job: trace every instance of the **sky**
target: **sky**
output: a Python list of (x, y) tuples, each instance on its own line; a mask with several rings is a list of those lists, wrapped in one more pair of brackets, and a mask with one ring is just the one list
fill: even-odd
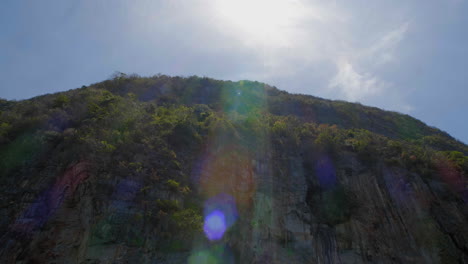
[(0, 98), (21, 100), (39, 95), (72, 89), (107, 79), (115, 72), (134, 73), (144, 76), (159, 74), (186, 76), (198, 75), (227, 80), (254, 80), (264, 82), (286, 91), (360, 103), (411, 115), (430, 125), (442, 129), (461, 141), (468, 143), (468, 71), (468, 0), (405, 0), (381, 1), (349, 0), (343, 1), (285, 0), (44, 0), (3, 0), (0, 4)]

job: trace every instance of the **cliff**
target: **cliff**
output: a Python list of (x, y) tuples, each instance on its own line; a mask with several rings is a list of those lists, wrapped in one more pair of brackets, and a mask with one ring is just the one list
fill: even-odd
[(292, 95), (265, 84), (250, 81), (228, 82), (196, 77), (185, 78), (160, 75), (149, 78), (120, 74), (110, 80), (62, 93), (46, 95), (22, 101), (0, 101), (0, 263), (468, 263), (468, 194), (466, 180), (468, 169), (468, 147), (447, 134), (407, 115), (340, 101), (332, 101), (304, 95)]

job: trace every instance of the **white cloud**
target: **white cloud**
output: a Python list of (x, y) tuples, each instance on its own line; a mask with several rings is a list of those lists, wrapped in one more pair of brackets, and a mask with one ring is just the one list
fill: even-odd
[(349, 61), (345, 59), (341, 59), (337, 64), (338, 71), (334, 78), (330, 81), (329, 86), (332, 88), (337, 88), (340, 93), (344, 96), (346, 100), (353, 101), (360, 100), (370, 96), (378, 94), (390, 85), (366, 72), (362, 73), (358, 73), (353, 66)]
[[(376, 97), (385, 96), (389, 97), (389, 94), (398, 92), (391, 82), (386, 81), (379, 76), (379, 70), (384, 66), (396, 61), (398, 48), (408, 31), (409, 23), (405, 22), (394, 29), (387, 32), (378, 37), (376, 41), (369, 41), (369, 44), (359, 43), (362, 46), (349, 46), (344, 56), (335, 58), (336, 70), (334, 77), (332, 77), (328, 84), (329, 89), (337, 94), (347, 100), (354, 101), (362, 100), (368, 103), (374, 102)], [(400, 98), (394, 102), (395, 108), (405, 111), (410, 111), (411, 107), (403, 102), (399, 96), (391, 96), (388, 98)], [(405, 109), (401, 109), (403, 104)], [(374, 35), (379, 35), (375, 32)]]
[(410, 24), (406, 22), (401, 25), (395, 29), (385, 34), (373, 44), (371, 46), (369, 49), (367, 49), (363, 55), (370, 59), (372, 59), (375, 65), (380, 65), (385, 64), (391, 62), (395, 60), (395, 55), (396, 49), (401, 41), (403, 40), (408, 30), (409, 25)]

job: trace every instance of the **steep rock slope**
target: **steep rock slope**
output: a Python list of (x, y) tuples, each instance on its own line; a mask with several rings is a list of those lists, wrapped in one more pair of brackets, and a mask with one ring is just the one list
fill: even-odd
[(227, 82), (195, 77), (188, 78), (161, 76), (145, 78), (120, 74), (109, 80), (79, 89), (18, 102), (2, 101), (0, 120), (0, 159), (1, 183), (0, 262), (7, 263), (462, 263), (468, 262), (467, 202), (466, 177), (468, 170), (467, 146), (436, 129), (408, 116), (351, 103), (331, 101), (303, 95), (292, 95), (258, 82)]

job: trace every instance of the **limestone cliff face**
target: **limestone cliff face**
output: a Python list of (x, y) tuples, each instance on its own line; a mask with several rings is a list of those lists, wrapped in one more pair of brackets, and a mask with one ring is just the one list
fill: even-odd
[[(371, 168), (362, 165), (353, 153), (345, 153), (333, 164), (326, 164), (332, 161), (327, 158), (320, 159), (318, 167), (326, 168), (318, 173), (326, 173), (331, 185), (322, 188), (316, 176), (304, 173), (300, 157), (283, 160), (273, 160), (275, 164), (290, 163), (288, 169), (272, 175), (271, 171), (265, 171), (265, 165), (256, 161), (256, 176), (261, 186), (270, 186), (269, 190), (257, 190), (254, 200), (253, 219), (258, 224), (240, 233), (248, 234), (251, 241), (246, 243), (244, 250), (252, 249), (251, 255), (247, 256), (243, 261), (258, 263), (308, 263), (462, 263), (468, 262), (467, 249), (466, 204), (460, 200), (447, 200), (446, 193), (436, 180), (424, 180), (418, 175), (400, 168), (392, 168), (379, 164)], [(336, 208), (336, 219), (327, 219), (325, 211), (315, 207), (323, 207), (324, 203)], [(344, 197), (340, 197), (340, 190), (348, 190)]]
[(119, 76), (112, 80), (57, 95), (48, 95), (24, 101), (0, 104), (0, 263), (277, 263), (468, 263), (468, 147), (440, 131), (410, 117), (360, 105), (290, 94), (256, 82), (226, 82), (194, 77), (187, 78), (160, 76), (149, 78)]
[[(248, 206), (238, 201), (239, 216), (232, 232), (213, 244), (222, 244), (233, 253), (222, 260), (240, 263), (464, 263), (468, 262), (467, 247), (466, 203), (453, 198), (443, 184), (435, 180), (428, 180), (404, 169), (378, 164), (370, 168), (361, 164), (354, 153), (345, 152), (335, 161), (326, 156), (316, 160), (314, 172), (307, 171), (303, 165), (304, 157), (298, 156), (281, 157), (266, 153), (260, 158), (249, 160), (252, 171), (242, 170), (237, 174), (238, 180), (232, 183), (233, 193), (241, 200), (248, 200)], [(151, 211), (149, 201), (163, 198), (184, 199), (179, 194), (175, 194), (163, 187), (156, 187), (142, 195), (142, 184), (149, 175), (129, 178), (116, 178), (104, 173), (89, 173), (89, 162), (81, 162), (71, 166), (57, 178), (52, 187), (39, 195), (32, 201), (22, 200), (20, 213), (13, 217), (6, 233), (2, 236), (1, 263), (186, 263), (198, 243), (208, 243), (194, 240), (186, 250), (163, 251), (159, 248), (166, 223), (148, 221), (146, 212)], [(253, 182), (256, 186), (254, 192), (248, 192)], [(230, 160), (235, 164), (240, 161)]]

